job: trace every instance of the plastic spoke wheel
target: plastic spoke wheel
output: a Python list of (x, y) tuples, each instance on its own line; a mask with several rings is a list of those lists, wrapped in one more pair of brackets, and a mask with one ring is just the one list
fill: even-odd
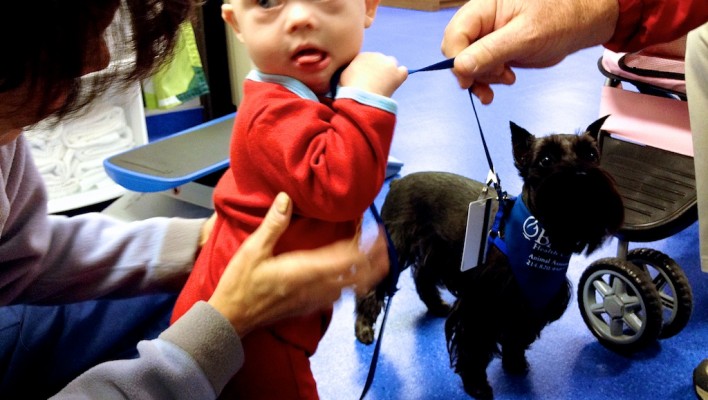
[(659, 294), (651, 277), (639, 267), (629, 262), (613, 258), (606, 258), (595, 261), (585, 270), (580, 279), (578, 287), (578, 296), (579, 308), (584, 321), (595, 337), (605, 346), (615, 351), (630, 352), (640, 350), (657, 339), (662, 328), (662, 307)]
[(683, 271), (675, 261), (666, 255), (654, 249), (642, 248), (630, 251), (627, 255), (627, 260), (639, 267), (651, 276), (654, 285), (659, 293), (663, 311), (663, 326), (659, 335), (660, 339), (672, 337), (681, 331), (689, 321), (693, 308), (693, 295), (688, 279)]

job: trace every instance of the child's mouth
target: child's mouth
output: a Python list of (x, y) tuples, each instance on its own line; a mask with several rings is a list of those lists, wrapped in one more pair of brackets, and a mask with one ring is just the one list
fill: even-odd
[(312, 65), (319, 63), (326, 59), (326, 53), (315, 49), (305, 49), (300, 51), (299, 51), (293, 56), (293, 60), (299, 65), (305, 66)]

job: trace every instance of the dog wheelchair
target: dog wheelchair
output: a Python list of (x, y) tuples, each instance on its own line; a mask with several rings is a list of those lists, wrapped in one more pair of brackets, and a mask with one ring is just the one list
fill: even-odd
[[(615, 236), (618, 240), (617, 256), (597, 260), (586, 268), (580, 278), (577, 291), (579, 310), (586, 325), (602, 345), (615, 351), (630, 353), (644, 348), (659, 339), (669, 338), (679, 333), (687, 324), (693, 309), (693, 296), (688, 279), (678, 264), (668, 255), (650, 248), (629, 248), (629, 242), (651, 242), (671, 236), (688, 227), (697, 220), (695, 176), (683, 71), (685, 39), (653, 50), (657, 53), (615, 53), (607, 50), (598, 62), (599, 69), (607, 78), (602, 94), (600, 115), (611, 115), (603, 127), (599, 140), (601, 164), (614, 178), (624, 203), (625, 219), (623, 226)], [(623, 89), (623, 83), (631, 83), (637, 91)]]

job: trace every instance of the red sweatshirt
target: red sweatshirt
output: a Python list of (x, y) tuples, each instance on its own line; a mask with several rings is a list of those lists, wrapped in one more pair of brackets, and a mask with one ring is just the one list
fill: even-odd
[(669, 42), (679, 38), (695, 28), (708, 21), (708, 1), (704, 0), (618, 0), (620, 8), (620, 15), (614, 35), (605, 45), (608, 49), (618, 52), (628, 52), (637, 51), (651, 45)]
[[(259, 225), (277, 193), (286, 191), (293, 200), (294, 212), (291, 224), (275, 248), (275, 254), (298, 249), (313, 249), (355, 235), (363, 215), (382, 187), (395, 123), (396, 103), (391, 99), (348, 88), (340, 88), (335, 99), (319, 99), (303, 84), (290, 78), (261, 74), (254, 70), (244, 84), (245, 96), (236, 116), (230, 154), (230, 167), (215, 188), (214, 201), (218, 217), (208, 242), (203, 248), (190, 277), (178, 299), (172, 319), (176, 320), (198, 300), (208, 300), (228, 262), (244, 239)], [(282, 323), (280, 335), (314, 352), (318, 339), (298, 331), (298, 324)], [(316, 316), (313, 321), (320, 321), (322, 316)]]

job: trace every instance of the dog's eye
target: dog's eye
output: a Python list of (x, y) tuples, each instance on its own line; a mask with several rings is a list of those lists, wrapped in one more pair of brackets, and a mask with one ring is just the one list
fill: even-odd
[(588, 149), (584, 154), (584, 158), (589, 161), (592, 162), (596, 162), (599, 160), (599, 156), (598, 152), (594, 149)]
[(600, 157), (598, 149), (594, 144), (586, 141), (580, 141), (575, 148), (577, 156), (580, 160), (589, 162), (594, 163), (598, 162)]
[(546, 168), (552, 166), (553, 162), (553, 159), (549, 156), (543, 156), (538, 162), (538, 166)]

